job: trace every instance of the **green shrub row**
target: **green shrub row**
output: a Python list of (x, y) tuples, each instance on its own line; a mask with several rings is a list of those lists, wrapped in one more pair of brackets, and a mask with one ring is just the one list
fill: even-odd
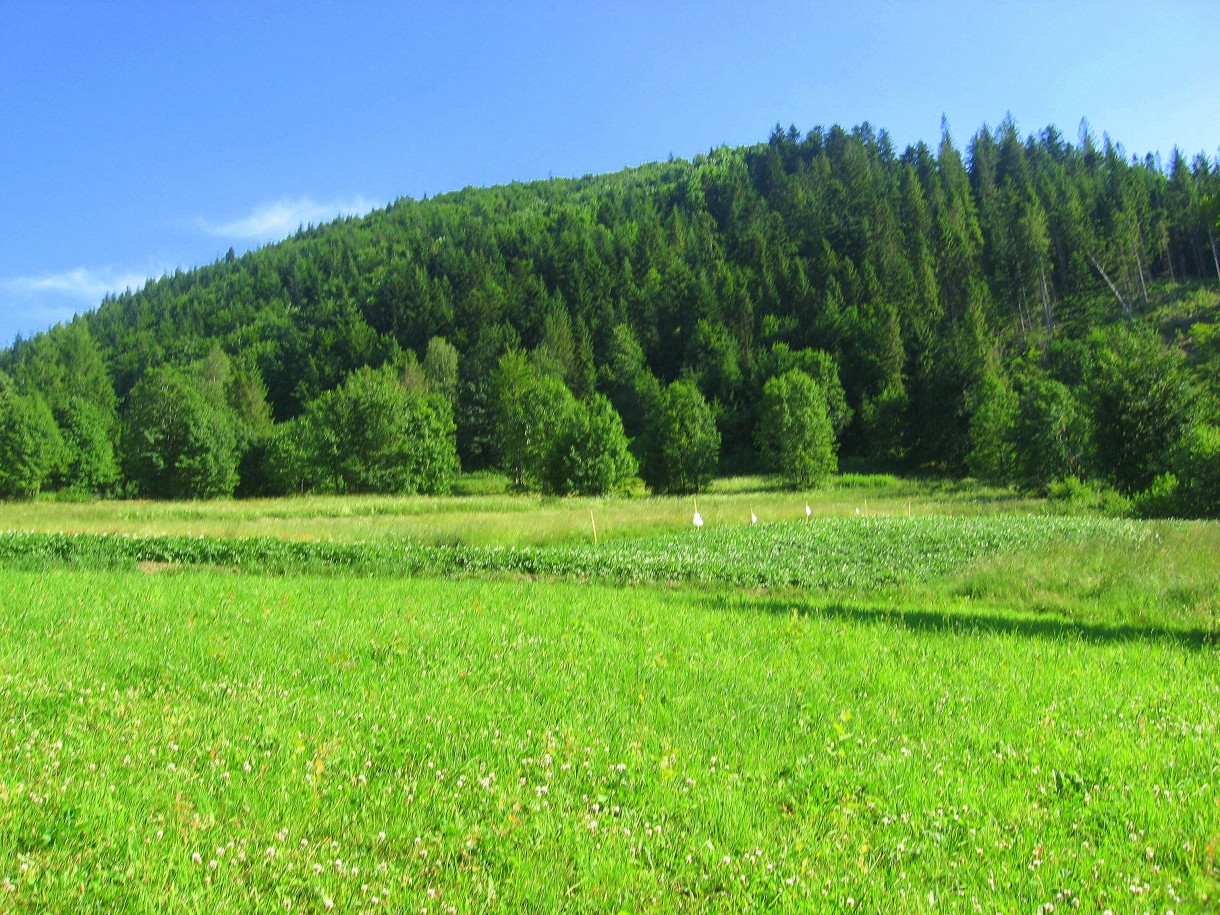
[(910, 518), (875, 517), (820, 520), (721, 528), (579, 546), (529, 547), (422, 546), (409, 543), (341, 543), (274, 539), (0, 532), (0, 567), (41, 569), (67, 565), (95, 569), (136, 569), (142, 562), (185, 567), (217, 567), (262, 574), (307, 574), (373, 576), (517, 575), (601, 580), (621, 583), (692, 582), (768, 588), (865, 589), (930, 580), (985, 557), (1045, 547), (1056, 542), (1085, 539), (1130, 542), (1155, 535), (1147, 525), (1118, 519), (1052, 517)]

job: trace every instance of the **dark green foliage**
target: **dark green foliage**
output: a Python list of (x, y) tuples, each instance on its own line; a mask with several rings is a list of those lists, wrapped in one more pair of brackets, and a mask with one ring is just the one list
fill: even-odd
[(659, 395), (661, 385), (648, 367), (643, 350), (629, 326), (623, 323), (613, 327), (605, 365), (601, 369), (602, 387), (621, 417), (625, 431), (639, 444), (646, 428), (647, 417)]
[(119, 466), (111, 440), (108, 419), (94, 402), (75, 395), (55, 414), (63, 439), (63, 460), (55, 475), (58, 488), (93, 495), (106, 493), (118, 483), (120, 476)]
[(189, 372), (193, 381), (208, 400), (222, 410), (226, 407), (233, 427), (239, 472), (239, 494), (250, 495), (261, 492), (264, 484), (260, 467), (261, 459), (273, 427), (273, 421), (260, 371), (245, 360), (232, 358), (214, 343), (206, 356), (190, 365)]
[(454, 425), (448, 401), (443, 397), (408, 388), (391, 366), (376, 370), (368, 368), (357, 370), (342, 385), (311, 400), (302, 416), (278, 430), (268, 447), (267, 460), (273, 465), (267, 475), (278, 482), (278, 488), (288, 492), (432, 494), (448, 492), (458, 468)]
[(969, 470), (975, 477), (988, 482), (1000, 484), (1011, 482), (1015, 471), (1014, 429), (1018, 410), (1018, 398), (1006, 381), (993, 369), (985, 373), (970, 394), (970, 451), (966, 459)]
[(492, 381), (492, 389), (495, 393), (495, 409), (497, 436), (502, 458), (502, 466), (518, 488), (539, 489), (546, 478), (557, 438), (568, 422), (577, 402), (561, 378), (545, 373), (522, 351), (514, 350), (503, 355)]
[(661, 392), (650, 415), (645, 456), (641, 469), (642, 476), (651, 488), (658, 493), (684, 494), (701, 492), (710, 482), (717, 466), (721, 441), (711, 408), (693, 381), (679, 380), (670, 385)]
[(129, 396), (124, 418), (123, 449), (123, 470), (138, 493), (147, 497), (176, 499), (207, 498), (231, 495), (237, 485), (238, 443), (235, 417), (227, 404), (209, 397), (199, 379), (173, 367), (166, 366), (149, 371), (135, 387)]
[(451, 410), (456, 411), (458, 403), (459, 379), (459, 355), (456, 349), (442, 337), (434, 337), (429, 340), (423, 364), (423, 371), (430, 391), (442, 397), (450, 404)]
[(791, 370), (766, 382), (756, 434), (759, 452), (788, 488), (801, 489), (819, 486), (837, 469), (837, 445), (824, 391), (819, 384), (802, 371)]
[(571, 389), (583, 383), (576, 339), (573, 332), (571, 317), (561, 300), (552, 300), (543, 321), (541, 338), (531, 354), (535, 365), (542, 374), (558, 377)]
[(1042, 494), (1046, 494), (1054, 483), (1069, 476), (1079, 476), (1087, 462), (1087, 453), (1091, 436), (1088, 419), (1078, 399), (1067, 386), (1039, 371), (1030, 371), (1021, 380), (1021, 388), (1013, 432), (1014, 451), (1012, 480), (1023, 489)]
[(1193, 398), (1180, 353), (1166, 347), (1150, 332), (1119, 327), (1109, 333), (1095, 335), (1086, 383), (1094, 429), (1095, 457), (1100, 475), (1128, 494), (1146, 489), (1158, 475), (1168, 470), (1169, 455), (1190, 422)]
[(960, 374), (955, 359), (946, 353), (947, 345), (938, 341), (929, 345), (929, 351), (924, 353), (914, 383), (907, 389), (908, 397), (907, 414), (909, 421), (906, 430), (907, 457), (914, 463), (954, 473), (963, 473), (968, 431), (968, 419), (964, 402), (969, 380)]
[(570, 412), (566, 423), (556, 437), (549, 462), (545, 488), (550, 492), (562, 494), (603, 495), (610, 492), (623, 481), (636, 473), (638, 466), (629, 449), (622, 421), (609, 400), (601, 395), (594, 395), (586, 402), (578, 402)]
[(117, 428), (115, 391), (101, 351), (93, 337), (85, 318), (79, 317), (68, 323), (58, 325), (46, 333), (18, 343), (10, 353), (14, 379), (18, 387), (26, 393), (37, 392), (56, 415), (75, 397), (94, 403), (111, 433)]
[(1191, 425), (1179, 441), (1170, 456), (1171, 471), (1155, 479), (1149, 492), (1142, 497), (1147, 506), (1151, 502), (1151, 514), (1185, 517), (1220, 518), (1220, 427), (1209, 423), (1199, 422)]
[(273, 496), (293, 495), (308, 492), (315, 483), (311, 464), (313, 436), (303, 417), (297, 417), (286, 422), (277, 424), (267, 439), (250, 452), (250, 458), (256, 462), (253, 467), (247, 468), (244, 479), (257, 479), (259, 486), (257, 492)]
[(11, 351), (16, 389), (38, 397), (49, 407), (62, 431), (64, 451), (53, 463), (49, 477), (43, 481), (47, 488), (71, 490), (80, 493), (99, 493), (108, 490), (118, 482), (119, 474), (115, 453), (119, 429), (115, 391), (101, 351), (92, 336), (85, 319), (77, 318), (18, 345)]
[[(1097, 416), (1099, 464), (1082, 460), (1062, 472), (1097, 474), (1135, 492), (1165, 470), (1164, 454), (1181, 429), (1153, 429), (1091, 382), (1092, 362), (1076, 358), (1094, 331), (1118, 322), (1180, 339), (1196, 382), (1216, 401), (1215, 314), (1206, 302), (1188, 314), (1186, 295), (1211, 290), (1220, 276), (1214, 221), (1220, 192), (1220, 162), (1174, 154), (1165, 168), (1086, 135), (1071, 145), (1053, 127), (1023, 139), (1008, 121), (974, 135), (964, 156), (945, 131), (935, 149), (921, 143), (901, 151), (871, 126), (778, 130), (764, 143), (602, 175), (466, 190), (421, 201), (402, 199), (365, 217), (303, 230), (284, 242), (168, 277), (103, 302), (98, 311), (0, 353), (0, 366), (21, 393), (39, 392), (57, 414), (73, 395), (94, 402), (105, 419), (150, 371), (166, 364), (189, 370), (235, 413), (243, 492), (257, 493), (270, 479), (257, 472), (282, 438), (269, 427), (290, 420), (360, 367), (394, 364), (450, 401), (464, 465), (473, 471), (505, 464), (493, 378), (505, 352), (522, 348), (540, 374), (555, 378), (581, 400), (598, 390), (610, 398), (641, 456), (662, 385), (687, 377), (710, 403), (723, 443), (723, 469), (756, 470), (753, 435), (765, 380), (799, 368), (822, 386), (843, 454), (1044, 485), (1055, 473), (1024, 470), (1020, 441), (1010, 459), (1002, 433), (1011, 399), (984, 378), (992, 372), (1025, 397), (1015, 362), (1028, 357)], [(506, 461), (522, 485), (537, 485), (538, 475), (516, 453)], [(1124, 464), (1124, 453), (1155, 454), (1150, 466)]]
[(57, 470), (63, 456), (63, 442), (51, 411), (43, 399), (37, 393), (24, 396), (9, 391), (0, 394), (0, 498), (31, 498), (37, 495), (50, 476)]
[(500, 360), (508, 351), (520, 348), (520, 337), (512, 327), (500, 324), (481, 327), (473, 348), (459, 361), (459, 404), (457, 414), (459, 453), (463, 467), (469, 470), (480, 470), (497, 466), (501, 459), (501, 450), (497, 437), (497, 394), (493, 382)]
[(823, 392), (827, 411), (836, 437), (842, 435), (853, 417), (853, 412), (847, 401), (835, 359), (827, 352), (813, 349), (793, 350), (785, 343), (778, 343), (772, 347), (768, 358), (760, 360), (759, 370), (766, 379), (783, 375), (793, 370), (799, 370), (813, 380)]
[(906, 457), (906, 434), (909, 399), (901, 377), (891, 381), (874, 396), (866, 396), (860, 408), (860, 420), (866, 453), (883, 462), (900, 462)]

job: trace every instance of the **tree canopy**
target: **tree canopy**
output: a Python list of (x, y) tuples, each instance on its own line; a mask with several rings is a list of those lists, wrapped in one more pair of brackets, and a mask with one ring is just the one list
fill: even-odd
[(688, 380), (678, 380), (662, 391), (650, 416), (650, 425), (647, 431), (645, 458), (641, 468), (646, 482), (658, 492), (678, 494), (702, 492), (710, 482), (716, 469), (721, 445), (721, 438), (710, 406), (695, 384)]
[(823, 483), (837, 468), (836, 443), (826, 394), (821, 386), (808, 375), (796, 368), (768, 381), (765, 386), (757, 433), (760, 453), (786, 486), (794, 489), (815, 487)]
[(444, 396), (412, 390), (387, 366), (377, 370), (366, 368), (356, 371), (337, 389), (324, 393), (310, 403), (304, 414), (284, 426), (268, 457), (276, 462), (281, 488), (288, 492), (309, 490), (326, 493), (360, 493), (435, 494), (448, 492), (457, 469), (455, 430), (448, 400)]
[[(765, 142), (604, 174), (464, 190), (424, 200), (401, 199), (371, 214), (307, 228), (285, 240), (106, 299), (97, 310), (0, 352), (0, 366), (19, 397), (38, 395), (61, 423), (71, 400), (89, 402), (122, 462), (125, 485), (150, 494), (224, 493), (239, 473), (242, 492), (267, 491), (278, 477), (267, 461), (290, 453), (285, 431), (362, 370), (414, 366), (405, 383), (449, 404), (462, 463), (468, 470), (506, 465), (522, 486), (545, 486), (547, 442), (563, 427), (557, 414), (598, 394), (608, 397), (648, 474), (654, 472), (663, 391), (682, 379), (706, 402), (718, 440), (719, 469), (756, 470), (763, 465), (756, 436), (768, 380), (799, 369), (822, 388), (840, 454), (1046, 488), (1049, 478), (1082, 472), (1134, 492), (1170, 470), (1166, 455), (1197, 421), (1215, 422), (1220, 360), (1220, 264), (1215, 201), (1220, 199), (1220, 161), (1175, 151), (1167, 161), (1130, 156), (1120, 145), (1083, 127), (1076, 143), (1052, 127), (1023, 138), (1008, 119), (958, 147), (949, 135), (900, 150), (873, 126), (775, 130)], [(193, 484), (157, 482), (157, 461), (138, 436), (170, 438), (144, 400), (175, 371), (207, 392), (195, 411), (219, 462)], [(1157, 429), (1140, 424), (1158, 408), (1121, 389), (1128, 361), (1134, 374), (1173, 365)], [(1063, 466), (1033, 467), (1039, 410), (1064, 433)], [(504, 386), (525, 383), (532, 394), (518, 404)], [(230, 423), (239, 471), (226, 468)], [(50, 485), (73, 486), (71, 471), (48, 479)]]

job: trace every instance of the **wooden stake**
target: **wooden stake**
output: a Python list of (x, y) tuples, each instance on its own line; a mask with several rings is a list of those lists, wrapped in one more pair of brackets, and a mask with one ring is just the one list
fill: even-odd
[(595, 545), (599, 544), (598, 543), (598, 535), (595, 521), (593, 511), (594, 510), (590, 509), (590, 517), (592, 529)]

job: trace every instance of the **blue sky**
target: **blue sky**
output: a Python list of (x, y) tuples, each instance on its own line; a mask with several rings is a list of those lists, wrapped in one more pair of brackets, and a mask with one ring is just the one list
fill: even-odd
[(1074, 138), (1082, 116), (1134, 153), (1184, 151), (1220, 155), (1220, 3), (1215, 0), (984, 3), (973, 0), (794, 2), (442, 2), (72, 2), (0, 0), (0, 345), (95, 306), (107, 291), (139, 286), (145, 279), (275, 241), (303, 224), (460, 187), (612, 170), (670, 156), (690, 157), (716, 145), (761, 142), (776, 123), (800, 128), (869, 121), (900, 145), (938, 138), (943, 113), (960, 147), (983, 123), (994, 125), (1010, 112), (1024, 135), (1052, 123)]

